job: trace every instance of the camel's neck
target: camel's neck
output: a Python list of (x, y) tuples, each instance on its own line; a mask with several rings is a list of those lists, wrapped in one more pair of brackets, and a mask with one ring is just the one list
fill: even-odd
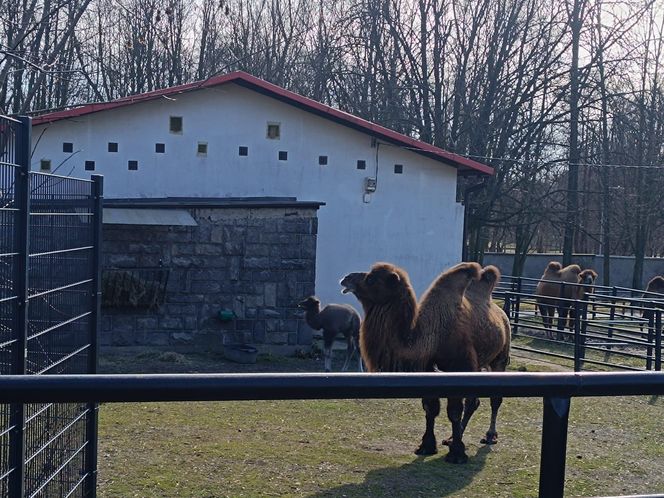
[(370, 371), (390, 371), (401, 370), (404, 360), (404, 352), (410, 347), (413, 340), (414, 323), (417, 307), (414, 296), (403, 299), (405, 300), (381, 305), (365, 306), (365, 318), (362, 324), (361, 344), (363, 355)]

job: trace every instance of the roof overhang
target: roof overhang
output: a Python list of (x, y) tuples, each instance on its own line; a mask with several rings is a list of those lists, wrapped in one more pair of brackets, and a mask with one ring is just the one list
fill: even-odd
[(231, 83), (244, 87), (281, 101), (340, 124), (362, 132), (376, 138), (425, 156), (458, 169), (460, 174), (492, 175), (495, 171), (492, 167), (453, 153), (342, 111), (313, 100), (243, 72), (239, 71), (224, 75), (216, 76), (196, 82), (126, 97), (109, 102), (95, 103), (34, 117), (32, 126), (36, 126), (122, 107), (156, 99)]

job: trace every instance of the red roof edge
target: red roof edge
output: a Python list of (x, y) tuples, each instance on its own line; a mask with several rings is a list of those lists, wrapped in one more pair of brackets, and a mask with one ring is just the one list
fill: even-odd
[(495, 171), (492, 167), (450, 152), (345, 112), (341, 111), (283, 88), (241, 71), (224, 74), (199, 81), (121, 98), (110, 102), (90, 104), (66, 110), (46, 114), (32, 118), (33, 126), (44, 124), (135, 104), (168, 96), (229, 83), (235, 83), (296, 106), (302, 109), (358, 130), (455, 167), (467, 173), (492, 175)]

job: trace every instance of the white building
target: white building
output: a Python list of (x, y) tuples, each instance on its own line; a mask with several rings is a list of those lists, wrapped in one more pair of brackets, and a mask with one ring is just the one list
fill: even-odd
[(458, 174), (492, 174), (491, 168), (316, 102), (241, 72), (237, 72), (194, 83), (36, 117), (33, 122), (33, 169), (80, 177), (98, 173), (105, 176), (105, 199), (187, 197), (294, 197), (302, 201), (324, 201), (319, 213), (316, 290), (323, 302), (355, 299), (339, 294), (338, 280), (348, 272), (367, 269), (375, 261), (390, 261), (407, 269), (419, 296), (441, 270), (460, 261), (462, 247), (463, 207), (455, 201)]

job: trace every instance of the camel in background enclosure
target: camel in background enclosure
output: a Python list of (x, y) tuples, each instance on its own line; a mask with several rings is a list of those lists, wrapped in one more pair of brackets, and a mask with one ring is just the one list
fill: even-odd
[[(588, 294), (592, 293), (597, 274), (594, 270), (589, 269), (583, 270), (576, 263), (563, 268), (559, 262), (551, 261), (547, 266), (536, 288), (537, 304), (542, 317), (543, 324), (546, 330), (546, 338), (553, 339), (552, 327), (555, 311), (558, 310), (558, 330), (563, 330), (566, 326), (573, 332), (576, 318), (573, 304), (573, 300), (586, 300)], [(562, 339), (562, 334), (558, 333), (558, 339)], [(568, 323), (568, 314), (570, 318)]]

